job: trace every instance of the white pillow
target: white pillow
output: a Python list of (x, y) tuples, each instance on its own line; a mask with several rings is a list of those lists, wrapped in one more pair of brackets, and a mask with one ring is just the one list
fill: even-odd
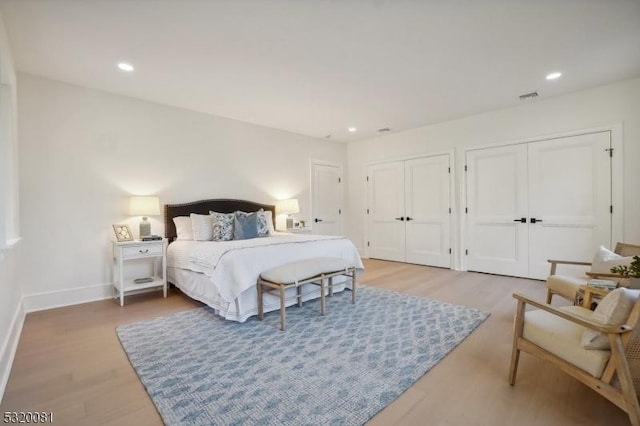
[(611, 273), (611, 268), (615, 266), (626, 265), (628, 267), (633, 260), (633, 257), (623, 257), (607, 249), (603, 246), (600, 246), (593, 259), (590, 272), (595, 273)]
[(174, 217), (173, 220), (176, 227), (177, 240), (193, 240), (192, 222), (190, 217), (182, 216)]
[[(604, 297), (595, 310), (593, 319), (605, 325), (620, 325), (625, 323), (638, 297), (639, 292), (620, 287), (614, 290)], [(589, 329), (584, 331), (582, 338), (582, 346), (586, 349), (610, 349), (608, 338), (606, 335)]]
[(190, 217), (192, 224), (193, 240), (200, 241), (209, 241), (213, 239), (213, 228), (212, 221), (210, 215), (205, 215), (195, 214), (191, 213)]

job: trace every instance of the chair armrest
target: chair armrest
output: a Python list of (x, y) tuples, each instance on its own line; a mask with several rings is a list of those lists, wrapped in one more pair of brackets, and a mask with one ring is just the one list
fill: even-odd
[(592, 263), (588, 262), (569, 261), (548, 259), (547, 262), (552, 264), (551, 265), (550, 275), (555, 275), (557, 266), (559, 264), (569, 265), (588, 266), (592, 265)]
[(627, 277), (618, 274), (606, 273), (600, 273), (586, 272), (585, 274), (590, 277), (593, 278), (602, 277), (623, 279)]
[(589, 266), (593, 263), (589, 262), (569, 261), (548, 259), (547, 261), (548, 263), (557, 264), (580, 265), (583, 266)]
[(620, 334), (633, 330), (630, 325), (626, 324), (610, 326), (590, 321), (564, 310), (559, 309), (553, 306), (538, 302), (518, 293), (514, 293), (513, 297), (524, 304), (528, 304), (535, 307), (567, 320), (578, 324), (596, 331), (608, 334)]

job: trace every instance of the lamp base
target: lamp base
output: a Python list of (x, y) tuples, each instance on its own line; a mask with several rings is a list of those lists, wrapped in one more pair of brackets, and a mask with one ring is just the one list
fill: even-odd
[(151, 228), (150, 223), (147, 219), (147, 217), (143, 217), (143, 219), (140, 223), (139, 230), (139, 234), (140, 238), (146, 237), (151, 235)]

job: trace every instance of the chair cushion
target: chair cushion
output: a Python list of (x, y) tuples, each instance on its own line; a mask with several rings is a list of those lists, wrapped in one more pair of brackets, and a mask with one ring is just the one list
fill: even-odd
[(319, 257), (291, 263), (268, 270), (262, 273), (261, 276), (264, 280), (276, 283), (284, 284), (288, 284), (304, 280), (308, 278), (314, 277), (324, 273), (336, 272), (348, 268), (352, 266), (345, 259), (330, 257)]
[[(626, 322), (634, 305), (640, 291), (623, 288), (617, 288), (605, 296), (595, 309), (594, 314), (594, 320), (604, 325), (620, 325)], [(586, 349), (609, 349), (610, 345), (607, 336), (599, 332), (588, 329), (584, 333), (582, 339), (582, 346)]]
[[(542, 310), (534, 310), (525, 312), (525, 319), (523, 331), (523, 337), (531, 342), (596, 377), (600, 378), (610, 356), (610, 350), (585, 350), (581, 344), (582, 335), (587, 328)], [(584, 318), (592, 320), (595, 313), (585, 308), (574, 306), (560, 308)]]
[(588, 277), (579, 277), (560, 275), (552, 275), (548, 277), (546, 282), (547, 288), (567, 299), (571, 300), (575, 300), (576, 293), (580, 285), (585, 285), (588, 281)]

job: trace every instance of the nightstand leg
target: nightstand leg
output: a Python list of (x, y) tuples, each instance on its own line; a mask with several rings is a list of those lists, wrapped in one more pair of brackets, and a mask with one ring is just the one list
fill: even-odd
[(123, 307), (124, 305), (124, 282), (123, 263), (122, 256), (120, 256), (119, 263), (119, 282), (120, 302), (120, 306)]
[(167, 284), (166, 253), (166, 244), (163, 244), (163, 248), (162, 267), (162, 271), (161, 271), (163, 278), (163, 293), (165, 299), (167, 296)]

